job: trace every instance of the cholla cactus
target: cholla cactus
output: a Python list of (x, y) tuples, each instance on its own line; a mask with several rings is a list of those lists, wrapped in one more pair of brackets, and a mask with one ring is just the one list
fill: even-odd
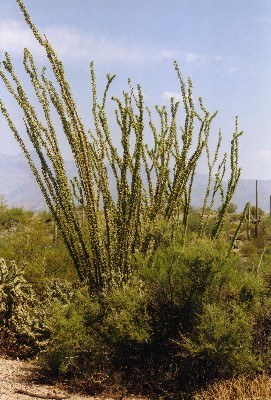
[(13, 351), (20, 354), (32, 354), (46, 346), (48, 340), (50, 336), (50, 330), (47, 324), (51, 309), (54, 305), (61, 304), (69, 304), (70, 300), (74, 297), (75, 291), (70, 283), (66, 282), (62, 282), (56, 279), (50, 280), (43, 295), (37, 298), (32, 286), (24, 277), (24, 267), (19, 267), (12, 261), (8, 266), (4, 259), (0, 259), (0, 342), (3, 342), (6, 349), (15, 345)]
[(46, 336), (45, 332), (46, 328), (43, 324), (43, 316), (42, 307), (38, 307), (38, 303), (31, 285), (25, 280), (23, 268), (18, 268), (14, 262), (7, 265), (4, 259), (0, 259), (0, 340), (4, 342), (6, 348), (10, 346), (20, 346), (19, 352), (22, 354), (31, 352), (39, 348), (41, 342)]
[[(94, 131), (86, 131), (78, 112), (62, 64), (47, 38), (42, 36), (31, 20), (22, 0), (17, 0), (27, 23), (41, 46), (45, 49), (55, 77), (55, 82), (48, 79), (44, 68), (39, 72), (30, 51), (24, 50), (24, 68), (30, 79), (43, 112), (43, 119), (39, 118), (35, 109), (14, 70), (11, 58), (7, 53), (0, 69), (0, 76), (5, 86), (23, 111), (26, 132), (39, 158), (40, 165), (35, 164), (27, 147), (2, 101), (0, 101), (0, 108), (23, 151), (33, 172), (74, 263), (80, 279), (88, 284), (90, 290), (99, 290), (115, 271), (125, 278), (132, 272), (134, 254), (139, 251), (151, 257), (162, 241), (157, 231), (162, 221), (170, 227), (170, 240), (174, 239), (176, 228), (182, 226), (182, 244), (185, 245), (194, 177), (198, 161), (205, 149), (209, 153), (208, 142), (211, 123), (216, 114), (210, 114), (200, 101), (200, 115), (195, 109), (192, 92), (192, 81), (188, 79), (188, 86), (184, 81), (176, 62), (175, 67), (179, 81), (185, 120), (180, 132), (177, 119), (180, 103), (171, 98), (171, 109), (167, 112), (166, 107), (156, 108), (160, 121), (160, 127), (155, 126), (151, 111), (145, 108), (141, 86), (137, 86), (136, 94), (129, 80), (129, 91), (123, 93), (123, 99), (112, 98), (116, 105), (115, 115), (120, 132), (122, 150), (118, 150), (113, 143), (106, 111), (109, 87), (116, 76), (107, 75), (107, 83), (101, 103), (97, 97), (95, 73), (93, 63), (89, 66), (92, 84), (92, 113), (94, 125)], [(72, 152), (78, 175), (71, 185), (66, 175), (64, 162), (51, 116), (52, 108), (57, 112)], [(221, 230), (227, 206), (239, 177), (237, 172), (230, 182), (225, 204), (212, 237), (217, 237)], [(144, 129), (146, 110), (153, 137), (153, 145), (144, 144)], [(108, 174), (113, 174), (117, 191), (117, 200), (113, 197)], [(237, 136), (235, 134), (232, 152), (233, 165), (236, 169)], [(82, 208), (85, 220), (83, 226), (77, 212), (78, 200)], [(221, 189), (221, 177), (218, 171), (215, 194)], [(213, 163), (208, 159), (210, 172), (212, 172), (217, 158), (217, 152)], [(220, 170), (226, 165), (222, 162)], [(194, 128), (199, 125), (199, 132)]]
[[(18, 308), (23, 308), (25, 303), (26, 298), (30, 299), (33, 294), (29, 286), (26, 282), (23, 276), (23, 270), (18, 268), (13, 261), (8, 267), (4, 259), (0, 259), (0, 317), (1, 325), (7, 327), (14, 323), (14, 318), (18, 318), (15, 315), (14, 310)], [(21, 317), (23, 313), (24, 315), (23, 309), (21, 309)]]

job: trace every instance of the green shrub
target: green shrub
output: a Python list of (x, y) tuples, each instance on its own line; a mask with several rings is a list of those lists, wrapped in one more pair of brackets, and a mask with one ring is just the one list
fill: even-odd
[[(185, 249), (177, 246), (159, 251), (154, 259), (151, 267), (147, 266), (143, 262), (140, 268), (140, 273), (149, 291), (149, 303), (148, 310), (152, 332), (151, 341), (152, 351), (160, 355), (154, 359), (160, 367), (152, 373), (160, 379), (161, 390), (172, 387), (173, 392), (177, 388), (183, 388), (189, 385), (201, 384), (208, 380), (231, 375), (239, 372), (248, 373), (254, 372), (262, 368), (263, 362), (255, 342), (258, 321), (264, 319), (262, 306), (266, 298), (266, 287), (263, 278), (246, 269), (246, 265), (239, 256), (229, 254), (227, 244), (220, 242), (203, 239), (192, 241)], [(265, 326), (270, 320), (268, 315), (265, 311)], [(167, 375), (167, 381), (162, 377)]]
[(0, 200), (0, 229), (3, 230), (16, 230), (18, 226), (23, 225), (25, 225), (28, 221), (33, 215), (33, 212), (24, 210), (23, 208), (18, 207), (14, 207), (10, 208), (4, 203), (2, 198), (2, 200)]
[(3, 344), (16, 345), (24, 355), (38, 354), (38, 360), (44, 368), (55, 376), (83, 379), (94, 393), (116, 383), (143, 391), (151, 387), (158, 393), (174, 393), (192, 388), (213, 379), (243, 373), (248, 374), (270, 367), (271, 324), (269, 278), (267, 266), (256, 273), (252, 268), (237, 255), (230, 254), (226, 242), (203, 239), (196, 239), (191, 236), (190, 244), (182, 248), (178, 244), (158, 250), (152, 261), (139, 255), (135, 263), (135, 273), (126, 280), (121, 276), (116, 276), (105, 285), (102, 292), (89, 294), (89, 288), (81, 287), (74, 281), (67, 282), (62, 279), (42, 276), (43, 287), (37, 285), (37, 278), (30, 279), (31, 273), (13, 263), (8, 266), (2, 260), (0, 293), (1, 301), (1, 340)]
[(150, 332), (149, 325), (149, 318), (147, 312), (147, 293), (142, 281), (135, 276), (128, 281), (122, 284), (121, 286), (117, 285), (107, 293), (107, 291), (103, 294), (104, 298), (104, 305), (106, 308), (106, 313), (104, 321), (104, 331), (111, 342), (118, 343), (122, 346), (128, 345), (132, 346), (133, 344), (144, 343), (148, 341)]
[(46, 213), (38, 214), (33, 216), (29, 215), (25, 212), (26, 219), (24, 224), (18, 224), (15, 230), (3, 231), (0, 236), (0, 252), (2, 257), (9, 263), (15, 261), (18, 266), (24, 265), (24, 277), (32, 286), (36, 294), (40, 295), (44, 291), (46, 291), (47, 279), (57, 279), (68, 280), (74, 282), (78, 280), (77, 276), (66, 248), (61, 238), (59, 238), (58, 242), (54, 244), (53, 237), (53, 225)]
[(58, 376), (68, 376), (72, 378), (83, 378), (91, 389), (97, 391), (97, 379), (99, 375), (99, 389), (103, 388), (109, 381), (113, 381), (120, 371), (127, 369), (127, 365), (135, 363), (135, 359), (141, 346), (148, 342), (150, 333), (147, 311), (147, 298), (146, 291), (141, 281), (137, 278), (133, 278), (129, 281), (121, 284), (109, 285), (99, 296), (89, 295), (87, 288), (78, 288), (66, 303), (59, 301), (52, 302), (48, 318), (46, 322), (50, 330), (50, 340), (48, 345), (39, 356), (40, 362), (44, 369)]
[(224, 308), (222, 305), (208, 304), (204, 304), (202, 313), (199, 317), (198, 324), (190, 336), (182, 337), (179, 343), (180, 350), (179, 355), (180, 359), (189, 359), (190, 368), (192, 366), (195, 375), (203, 374), (199, 378), (203, 381), (206, 377), (231, 376), (237, 373), (243, 373), (247, 374), (259, 370), (262, 365), (261, 361), (253, 351), (253, 326), (256, 320), (245, 311), (243, 307), (236, 304)]
[(96, 323), (100, 313), (100, 307), (98, 303), (90, 299), (86, 290), (81, 288), (76, 294), (73, 300), (64, 304), (60, 300), (56, 301), (52, 304), (47, 322), (50, 330), (50, 340), (49, 344), (40, 356), (41, 362), (44, 367), (56, 376), (67, 375), (80, 377), (84, 376), (94, 369), (96, 371), (99, 367), (100, 362), (102, 366), (102, 357), (99, 353), (99, 338), (96, 332), (97, 327)]

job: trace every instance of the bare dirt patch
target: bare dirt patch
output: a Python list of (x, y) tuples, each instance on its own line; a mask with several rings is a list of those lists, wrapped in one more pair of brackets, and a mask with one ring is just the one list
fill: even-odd
[(52, 384), (46, 384), (40, 383), (40, 378), (37, 369), (30, 363), (26, 361), (16, 360), (0, 357), (0, 400), (27, 400), (44, 398), (42, 399), (54, 399), (58, 400), (62, 399), (83, 400), (114, 400), (118, 399), (135, 400), (147, 400), (139, 397), (125, 397), (117, 395), (113, 397), (94, 397), (85, 395), (78, 393), (73, 393), (65, 387), (65, 384), (58, 383)]

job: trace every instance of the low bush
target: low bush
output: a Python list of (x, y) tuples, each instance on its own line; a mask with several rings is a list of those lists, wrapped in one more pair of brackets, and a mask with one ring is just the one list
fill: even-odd
[(9, 208), (5, 203), (3, 199), (4, 198), (0, 198), (0, 231), (11, 230), (15, 231), (16, 230), (18, 226), (22, 226), (26, 225), (29, 220), (33, 215), (33, 212), (24, 210), (24, 209), (19, 207), (15, 207)]
[(59, 300), (55, 301), (51, 306), (47, 321), (50, 331), (50, 343), (39, 356), (40, 361), (43, 366), (55, 376), (77, 376), (77, 378), (89, 375), (94, 368), (95, 372), (102, 364), (102, 358), (97, 356), (99, 353), (100, 342), (98, 333), (100, 325), (97, 325), (101, 311), (99, 303), (90, 299), (86, 290), (83, 288), (76, 292), (74, 298), (65, 303)]
[(127, 280), (117, 276), (113, 277), (100, 293), (92, 293), (73, 279), (68, 282), (53, 276), (31, 277), (30, 263), (25, 268), (1, 261), (1, 282), (0, 295), (1, 299), (0, 332), (2, 347), (12, 349), (15, 355), (36, 356), (44, 371), (62, 378), (67, 377), (73, 382), (83, 382), (93, 394), (110, 387), (126, 387), (130, 390), (148, 393), (154, 391), (163, 398), (176, 398), (176, 393), (190, 392), (219, 378), (228, 378), (242, 374), (253, 374), (270, 368), (271, 323), (269, 277), (267, 267), (256, 271), (238, 255), (230, 254), (227, 245), (223, 242), (190, 237), (189, 244), (185, 247), (175, 245), (158, 250), (152, 261), (137, 256), (134, 262), (136, 272)]
[[(228, 249), (224, 242), (215, 242), (204, 239), (192, 241), (186, 248), (175, 247), (161, 250), (157, 254), (151, 267), (141, 266), (141, 273), (150, 293), (148, 310), (152, 332), (152, 351), (160, 356), (154, 358), (159, 366), (152, 376), (159, 376), (160, 390), (180, 390), (185, 388), (190, 390), (189, 386), (201, 385), (213, 379), (232, 376), (241, 373), (253, 373), (262, 369), (264, 362), (255, 343), (256, 327), (259, 320), (263, 318), (263, 310), (262, 306), (266, 299), (266, 286), (264, 281), (260, 276), (256, 276), (248, 270), (240, 257), (228, 253)], [(270, 319), (266, 311), (265, 327)]]
[(128, 365), (135, 363), (135, 356), (141, 346), (148, 342), (150, 333), (146, 309), (147, 299), (146, 292), (141, 281), (134, 277), (128, 282), (108, 287), (98, 296), (90, 295), (86, 287), (79, 288), (74, 292), (74, 296), (65, 303), (61, 301), (55, 301), (51, 303), (51, 308), (46, 322), (50, 331), (50, 341), (48, 345), (39, 356), (39, 361), (43, 368), (56, 376), (67, 376), (78, 379), (84, 379), (86, 385), (94, 391), (100, 390), (113, 381), (123, 373), (123, 368), (127, 369)]
[[(245, 264), (239, 256), (229, 254), (226, 244), (203, 239), (192, 241), (186, 248), (176, 247), (160, 249), (151, 263), (137, 259), (138, 272), (126, 282), (115, 280), (98, 295), (90, 295), (86, 288), (78, 288), (66, 302), (57, 301), (53, 303), (47, 323), (50, 329), (50, 343), (39, 357), (44, 368), (59, 376), (84, 380), (94, 393), (118, 382), (131, 389), (149, 392), (154, 390), (165, 398), (170, 398), (170, 393), (189, 391), (218, 378), (226, 378), (243, 373), (251, 374), (269, 367), (268, 357), (263, 357), (262, 350), (267, 354), (271, 336), (267, 328), (271, 324), (270, 311), (263, 307), (268, 296), (264, 279), (247, 269)], [(265, 332), (269, 338), (261, 342), (257, 336), (263, 336)]]

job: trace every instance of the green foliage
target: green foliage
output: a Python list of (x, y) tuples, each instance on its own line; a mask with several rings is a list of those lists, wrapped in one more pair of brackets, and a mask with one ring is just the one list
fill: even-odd
[(0, 233), (0, 254), (7, 260), (1, 259), (0, 272), (0, 340), (7, 353), (15, 355), (25, 356), (34, 355), (46, 345), (49, 333), (45, 320), (52, 303), (57, 300), (66, 303), (72, 292), (71, 283), (66, 283), (65, 278), (73, 282), (77, 282), (67, 251), (60, 239), (58, 244), (53, 243), (52, 231), (48, 215), (34, 215), (21, 209), (9, 209), (5, 204), (2, 208), (2, 221), (6, 220), (7, 216), (13, 216), (13, 229), (3, 223)]
[(253, 352), (253, 325), (255, 321), (244, 309), (241, 305), (235, 304), (225, 307), (215, 304), (204, 304), (202, 313), (199, 317), (199, 322), (191, 336), (184, 337), (181, 343), (179, 341), (180, 352), (178, 357), (188, 359), (197, 373), (204, 368), (208, 369), (207, 376), (215, 375), (224, 377), (239, 373), (249, 374), (258, 370), (262, 367), (262, 363)]
[[(21, 209), (8, 209), (2, 201), (0, 205), (0, 251), (5, 260), (0, 262), (0, 337), (4, 344), (14, 345), (26, 354), (36, 354), (44, 367), (55, 375), (82, 378), (95, 390), (119, 379), (124, 384), (133, 380), (142, 389), (152, 386), (158, 393), (173, 393), (212, 379), (239, 373), (251, 373), (270, 366), (270, 360), (261, 353), (270, 354), (271, 334), (270, 298), (270, 272), (268, 268), (271, 252), (268, 242), (271, 221), (261, 222), (265, 233), (251, 245), (243, 244), (243, 255), (256, 257), (245, 261), (230, 252), (244, 229), (249, 203), (245, 207), (243, 214), (237, 218), (232, 200), (240, 175), (238, 160), (239, 126), (236, 120), (230, 151), (230, 174), (225, 191), (222, 184), (226, 172), (227, 154), (218, 162), (222, 136), (219, 131), (215, 153), (211, 155), (209, 143), (212, 122), (216, 115), (206, 110), (200, 97), (198, 111), (193, 100), (191, 79), (185, 82), (176, 63), (175, 67), (182, 96), (182, 103), (171, 100), (170, 109), (156, 106), (158, 125), (150, 109), (145, 107), (141, 86), (134, 90), (130, 81), (122, 99), (112, 98), (116, 105), (115, 113), (122, 146), (119, 151), (112, 141), (107, 112), (108, 92), (115, 77), (108, 74), (103, 98), (98, 101), (94, 65), (90, 67), (92, 90), (92, 120), (94, 128), (91, 132), (83, 126), (60, 60), (47, 39), (41, 35), (31, 20), (22, 0), (16, 0), (36, 39), (45, 50), (54, 75), (54, 82), (48, 79), (45, 68), (39, 71), (30, 52), (25, 48), (23, 64), (36, 96), (32, 103), (15, 72), (11, 58), (7, 53), (0, 67), (0, 75), (5, 87), (23, 111), (26, 131), (40, 161), (35, 164), (25, 143), (1, 99), (0, 108), (25, 155), (47, 203), (50, 214), (33, 215)], [(191, 199), (196, 168), (201, 155), (206, 155), (209, 173), (203, 204), (199, 210), (192, 210)], [(58, 115), (77, 167), (77, 176), (69, 182), (51, 113)], [(144, 135), (147, 120), (154, 141), (146, 145)], [(109, 180), (112, 174), (117, 193), (116, 200), (111, 192)], [(221, 206), (216, 214), (213, 210), (216, 196), (221, 196)], [(181, 105), (184, 111), (184, 122), (178, 122)], [(42, 117), (34, 106), (37, 99), (41, 107)], [(231, 243), (220, 240), (224, 235)], [(56, 225), (60, 236), (56, 238)]]
[(79, 378), (84, 378), (89, 387), (96, 391), (98, 375), (100, 379), (100, 388), (107, 383), (114, 380), (114, 368), (125, 367), (125, 360), (132, 360), (135, 355), (135, 349), (148, 341), (150, 333), (146, 308), (147, 296), (140, 280), (134, 278), (131, 282), (127, 282), (121, 286), (117, 285), (106, 290), (99, 297), (89, 296), (87, 288), (81, 288), (74, 292), (74, 296), (66, 303), (57, 301), (53, 302), (47, 320), (50, 331), (50, 340), (47, 347), (39, 356), (39, 362), (48, 371), (58, 376), (67, 376)]
[(0, 232), (2, 236), (10, 232), (14, 232), (27, 224), (29, 220), (33, 217), (33, 211), (27, 211), (22, 208), (16, 207), (9, 208), (5, 201), (3, 196), (0, 196)]
[(2, 229), (6, 229), (13, 230), (17, 229), (18, 226), (26, 224), (27, 220), (33, 216), (33, 213), (30, 211), (26, 211), (21, 208), (16, 207), (12, 208), (8, 208), (7, 206), (3, 206), (1, 207), (0, 208), (0, 225)]
[[(57, 243), (54, 243), (53, 236), (53, 222), (47, 213), (33, 215), (22, 210), (21, 220), (25, 221), (16, 225), (16, 229), (8, 230), (4, 229), (0, 234), (0, 255), (9, 263), (13, 261), (19, 266), (24, 266), (24, 276), (28, 282), (32, 284), (35, 290), (40, 293), (46, 288), (46, 278), (60, 278), (66, 280), (77, 281), (77, 276), (66, 248), (60, 238)], [(8, 207), (5, 212), (7, 216), (9, 213)]]
[(125, 347), (133, 345), (133, 343), (144, 343), (148, 341), (150, 332), (149, 325), (149, 320), (147, 312), (147, 294), (143, 282), (135, 276), (132, 279), (124, 283), (120, 287), (119, 285), (111, 287), (108, 294), (105, 290), (103, 302), (106, 309), (106, 316), (104, 321), (105, 327), (105, 334), (109, 337), (111, 342), (119, 343), (121, 347), (125, 345)]
[[(156, 373), (162, 387), (183, 388), (188, 384), (196, 385), (212, 379), (229, 376), (239, 373), (250, 373), (260, 370), (263, 366), (264, 362), (255, 343), (255, 338), (258, 332), (256, 327), (259, 320), (263, 321), (262, 307), (266, 300), (266, 284), (261, 276), (256, 276), (248, 270), (240, 257), (233, 255), (229, 255), (227, 244), (223, 242), (193, 239), (186, 248), (174, 247), (158, 251), (151, 267), (141, 266), (140, 270), (150, 294), (149, 309), (150, 325), (152, 329), (152, 352), (159, 352), (160, 356), (156, 361), (160, 368)], [(267, 327), (269, 323), (269, 313), (265, 312), (266, 321), (262, 324)], [(163, 381), (163, 375), (168, 377), (168, 382)]]
[[(13, 263), (2, 262), (1, 311), (1, 343), (14, 354), (29, 355), (37, 354), (37, 359), (44, 369), (55, 376), (82, 379), (94, 393), (112, 385), (135, 385), (134, 390), (143, 390), (144, 385), (150, 385), (159, 393), (187, 390), (211, 379), (242, 373), (247, 374), (270, 367), (271, 322), (269, 291), (270, 271), (265, 260), (260, 270), (253, 269), (248, 261), (244, 261), (237, 255), (229, 254), (228, 243), (197, 238), (197, 234), (189, 233), (189, 244), (182, 248), (178, 241), (169, 247), (167, 240), (168, 231), (162, 222), (153, 228), (158, 238), (159, 225), (162, 230), (161, 245), (152, 259), (137, 252), (133, 276), (124, 281), (121, 274), (115, 273), (113, 279), (109, 279), (101, 292), (89, 294), (89, 287), (80, 287), (72, 276), (69, 283), (63, 279), (61, 268), (56, 271), (50, 263), (41, 277), (34, 274), (35, 269), (31, 263), (19, 268)], [(42, 229), (30, 217), (24, 228), (32, 227), (31, 235), (43, 231), (52, 245), (51, 231)], [(40, 240), (31, 254), (35, 258), (35, 252), (46, 255), (46, 240)], [(47, 226), (46, 218), (41, 218), (41, 225)], [(21, 228), (9, 234), (16, 237)], [(268, 220), (265, 224), (267, 231), (269, 226)]]
[(189, 308), (189, 320), (192, 317), (191, 312), (194, 310), (192, 314), (201, 312), (201, 308), (197, 306), (202, 303), (205, 299), (218, 298), (225, 282), (225, 285), (231, 275), (238, 279), (237, 265), (238, 259), (234, 260), (228, 256), (228, 249), (225, 243), (221, 242), (213, 243), (205, 239), (198, 240), (192, 239), (189, 246), (182, 248), (178, 246), (158, 251), (154, 259), (152, 266), (143, 270), (146, 278), (155, 283), (159, 282), (162, 287), (166, 295), (172, 302), (184, 307), (185, 306)]
[[(228, 213), (232, 214), (235, 213), (236, 213), (237, 209), (237, 205), (233, 203), (230, 203), (228, 207)], [(218, 209), (219, 212), (222, 208), (222, 207), (221, 205)]]
[(236, 213), (237, 209), (237, 205), (233, 203), (230, 203), (228, 209), (228, 213)]
[[(251, 213), (253, 218), (257, 217), (256, 216), (256, 206), (252, 205), (251, 204), (250, 211)], [(265, 215), (264, 209), (263, 211), (259, 206), (258, 208), (258, 216), (261, 217)]]
[[(100, 312), (100, 307), (98, 303), (91, 300), (84, 289), (76, 293), (73, 300), (63, 304), (61, 301), (56, 301), (52, 304), (47, 322), (50, 330), (50, 340), (49, 345), (40, 355), (44, 368), (49, 369), (55, 376), (66, 375), (76, 375), (81, 377), (89, 373), (93, 369), (98, 369), (103, 363), (101, 355), (105, 349), (100, 350), (100, 341), (99, 336), (96, 331)], [(102, 355), (106, 356), (106, 352)]]
[[(54, 77), (54, 81), (48, 79), (45, 67), (39, 72), (30, 50), (25, 49), (23, 64), (34, 90), (35, 96), (34, 102), (24, 89), (14, 69), (11, 58), (7, 52), (0, 68), (0, 76), (5, 87), (23, 111), (26, 133), (36, 152), (39, 162), (35, 164), (23, 138), (14, 124), (4, 104), (0, 100), (0, 108), (10, 128), (21, 147), (44, 196), (49, 209), (56, 223), (81, 281), (95, 291), (100, 290), (115, 272), (122, 274), (123, 280), (133, 273), (134, 254), (138, 251), (146, 255), (154, 254), (160, 245), (150, 232), (160, 219), (171, 227), (171, 242), (182, 221), (181, 240), (182, 246), (186, 242), (189, 223), (194, 176), (199, 159), (205, 153), (207, 157), (209, 176), (198, 228), (198, 236), (202, 237), (206, 233), (211, 210), (216, 196), (221, 194), (222, 206), (210, 235), (215, 239), (220, 236), (232, 197), (240, 175), (238, 163), (238, 143), (240, 135), (237, 118), (231, 143), (230, 164), (230, 176), (225, 194), (222, 184), (226, 169), (227, 158), (226, 153), (217, 167), (222, 136), (220, 131), (214, 156), (210, 155), (209, 140), (212, 122), (217, 113), (208, 113), (200, 97), (197, 111), (194, 103), (192, 81), (185, 82), (176, 61), (174, 64), (182, 96), (182, 102), (176, 102), (172, 97), (170, 108), (156, 106), (155, 110), (159, 121), (156, 125), (151, 110), (145, 107), (141, 86), (137, 85), (136, 94), (129, 79), (129, 91), (124, 91), (122, 99), (112, 98), (116, 105), (115, 116), (121, 139), (121, 150), (117, 149), (112, 140), (107, 112), (108, 92), (115, 76), (107, 75), (107, 83), (102, 99), (98, 101), (94, 66), (92, 62), (90, 69), (92, 89), (92, 116), (94, 129), (90, 131), (84, 127), (65, 76), (63, 65), (47, 39), (41, 35), (31, 20), (22, 0), (16, 0), (26, 21), (40, 45), (45, 49)], [(52, 109), (57, 114), (70, 147), (77, 170), (77, 175), (71, 183), (67, 178), (65, 166), (52, 116)], [(146, 145), (144, 136), (146, 119), (154, 140)], [(117, 200), (113, 198), (108, 180), (112, 173), (117, 193)], [(184, 111), (184, 119), (179, 129), (180, 105)], [(41, 107), (41, 118), (34, 104), (38, 101)], [(80, 215), (76, 206), (79, 202), (81, 209)]]
[(264, 340), (271, 319), (268, 307), (263, 306), (268, 300), (265, 281), (260, 275), (256, 276), (250, 271), (239, 257), (229, 253), (227, 243), (194, 238), (185, 249), (179, 246), (159, 250), (151, 263), (139, 255), (137, 262), (138, 266), (138, 274), (124, 283), (118, 274), (99, 295), (89, 295), (87, 288), (77, 289), (67, 302), (54, 302), (52, 307), (48, 324), (51, 332), (49, 345), (39, 357), (44, 367), (58, 375), (83, 378), (94, 391), (98, 390), (96, 376), (100, 376), (100, 388), (111, 385), (122, 376), (122, 384), (136, 382), (137, 388), (143, 388), (148, 382), (159, 393), (183, 390), (219, 377), (227, 377), (241, 373), (253, 373), (269, 366), (268, 357), (261, 354), (262, 348), (267, 355), (271, 339), (271, 331)]

